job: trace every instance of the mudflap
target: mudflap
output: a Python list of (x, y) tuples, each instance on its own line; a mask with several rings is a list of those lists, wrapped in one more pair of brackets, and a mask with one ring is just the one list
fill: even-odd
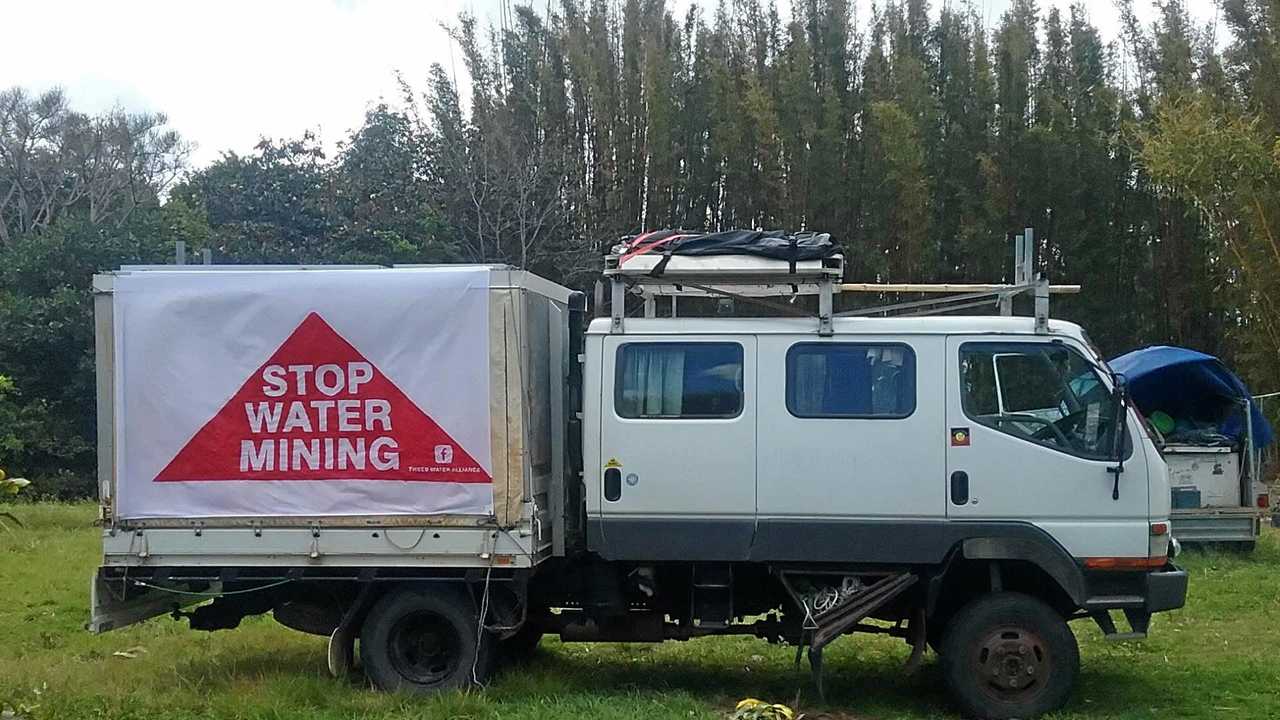
[(372, 594), (373, 582), (365, 582), (352, 605), (348, 607), (338, 625), (330, 635), (327, 650), (327, 662), (329, 673), (335, 678), (342, 678), (347, 676), (355, 666), (355, 656), (354, 647), (356, 634), (365, 611), (369, 605)]
[(330, 635), (327, 652), (327, 664), (330, 675), (335, 678), (342, 678), (348, 675), (354, 666), (354, 633), (353, 624), (340, 624)]
[(98, 568), (91, 582), (91, 617), (85, 628), (94, 633), (102, 633), (126, 627), (154, 617), (170, 614), (179, 609), (207, 599), (203, 598), (176, 595), (172, 593), (134, 585), (124, 578), (105, 578), (102, 568)]

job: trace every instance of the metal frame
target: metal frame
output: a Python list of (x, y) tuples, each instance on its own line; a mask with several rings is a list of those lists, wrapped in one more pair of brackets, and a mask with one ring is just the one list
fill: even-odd
[[(1034, 272), (1035, 236), (1030, 226), (1014, 238), (1015, 259), (1012, 284), (988, 284), (842, 283), (844, 260), (840, 254), (825, 261), (790, 264), (786, 261), (744, 257), (741, 267), (716, 268), (699, 258), (684, 258), (681, 264), (673, 260), (657, 275), (654, 262), (633, 263), (624, 268), (621, 254), (616, 250), (606, 257), (604, 275), (610, 284), (611, 333), (625, 334), (626, 300), (629, 293), (642, 297), (644, 317), (656, 317), (657, 297), (670, 297), (672, 316), (676, 317), (676, 299), (680, 296), (725, 297), (814, 317), (812, 312), (762, 299), (769, 297), (795, 298), (804, 295), (818, 295), (817, 334), (824, 337), (833, 334), (833, 317), (933, 315), (995, 304), (1001, 316), (1013, 316), (1013, 298), (1024, 294), (1032, 297), (1036, 333), (1048, 333), (1050, 295), (1080, 293), (1081, 285), (1050, 285), (1045, 277)], [(919, 300), (899, 302), (834, 312), (836, 293), (915, 293), (939, 295)], [(635, 260), (649, 260), (656, 256), (638, 256)]]
[(164, 528), (109, 529), (103, 532), (103, 567), (269, 567), (294, 566), (317, 567), (473, 567), (528, 568), (550, 556), (551, 547), (525, 530), (505, 531), (493, 528), (432, 526), (425, 523), (401, 527), (378, 525), (365, 528), (287, 527), (265, 523), (256, 529), (223, 527), (186, 529)]
[(818, 334), (830, 335), (834, 294), (843, 275), (843, 256), (794, 263), (750, 256), (674, 257), (657, 273), (655, 256), (639, 256), (624, 268), (621, 255), (616, 251), (606, 257), (603, 274), (610, 284), (611, 333), (625, 333), (625, 304), (628, 293), (642, 297), (644, 317), (656, 317), (657, 297), (670, 297), (673, 317), (676, 312), (676, 297), (724, 297), (786, 310), (806, 316), (811, 313), (763, 299), (819, 295)]

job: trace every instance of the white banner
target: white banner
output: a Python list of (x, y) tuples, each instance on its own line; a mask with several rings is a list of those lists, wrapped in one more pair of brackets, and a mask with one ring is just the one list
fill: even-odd
[(145, 271), (118, 275), (114, 285), (117, 512), (124, 519), (250, 516), (318, 516), (493, 513), (490, 447), (488, 269), (473, 267), (417, 269), (225, 271)]

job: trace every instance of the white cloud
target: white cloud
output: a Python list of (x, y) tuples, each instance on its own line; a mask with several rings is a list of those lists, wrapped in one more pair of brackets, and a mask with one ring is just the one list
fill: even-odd
[(174, 127), (199, 145), (195, 159), (200, 164), (214, 159), (223, 150), (248, 151), (262, 136), (291, 137), (313, 128), (331, 143), (359, 124), (366, 109), (380, 98), (398, 100), (395, 71), (419, 86), (432, 63), (451, 64), (451, 43), (440, 22), (452, 22), (463, 9), (484, 17), (494, 14), (499, 0), (436, 0), (432, 2), (361, 1), (321, 2), (294, 0), (251, 2), (240, 0), (202, 4), (148, 0), (130, 3), (49, 1), (14, 3), (4, 9), (9, 30), (0, 46), (0, 87), (21, 85), (38, 91), (55, 85), (64, 86), (76, 107), (93, 112), (119, 105), (131, 110), (164, 111)]

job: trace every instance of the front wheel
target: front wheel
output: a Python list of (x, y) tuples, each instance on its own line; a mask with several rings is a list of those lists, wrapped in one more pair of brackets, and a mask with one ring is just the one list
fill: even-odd
[(1033, 717), (1059, 709), (1067, 701), (1079, 670), (1078, 644), (1065, 620), (1047, 604), (1033, 597), (1018, 593), (1004, 592), (984, 596), (963, 607), (948, 624), (940, 655), (945, 680), (952, 697), (966, 716), (991, 720)]
[(491, 668), (490, 663), (492, 639), (488, 633), (478, 634), (478, 616), (471, 597), (461, 588), (446, 586), (428, 586), (420, 588), (394, 590), (385, 595), (372, 607), (363, 624), (360, 636), (360, 656), (368, 676), (379, 689), (390, 691), (428, 692), (482, 683)]

